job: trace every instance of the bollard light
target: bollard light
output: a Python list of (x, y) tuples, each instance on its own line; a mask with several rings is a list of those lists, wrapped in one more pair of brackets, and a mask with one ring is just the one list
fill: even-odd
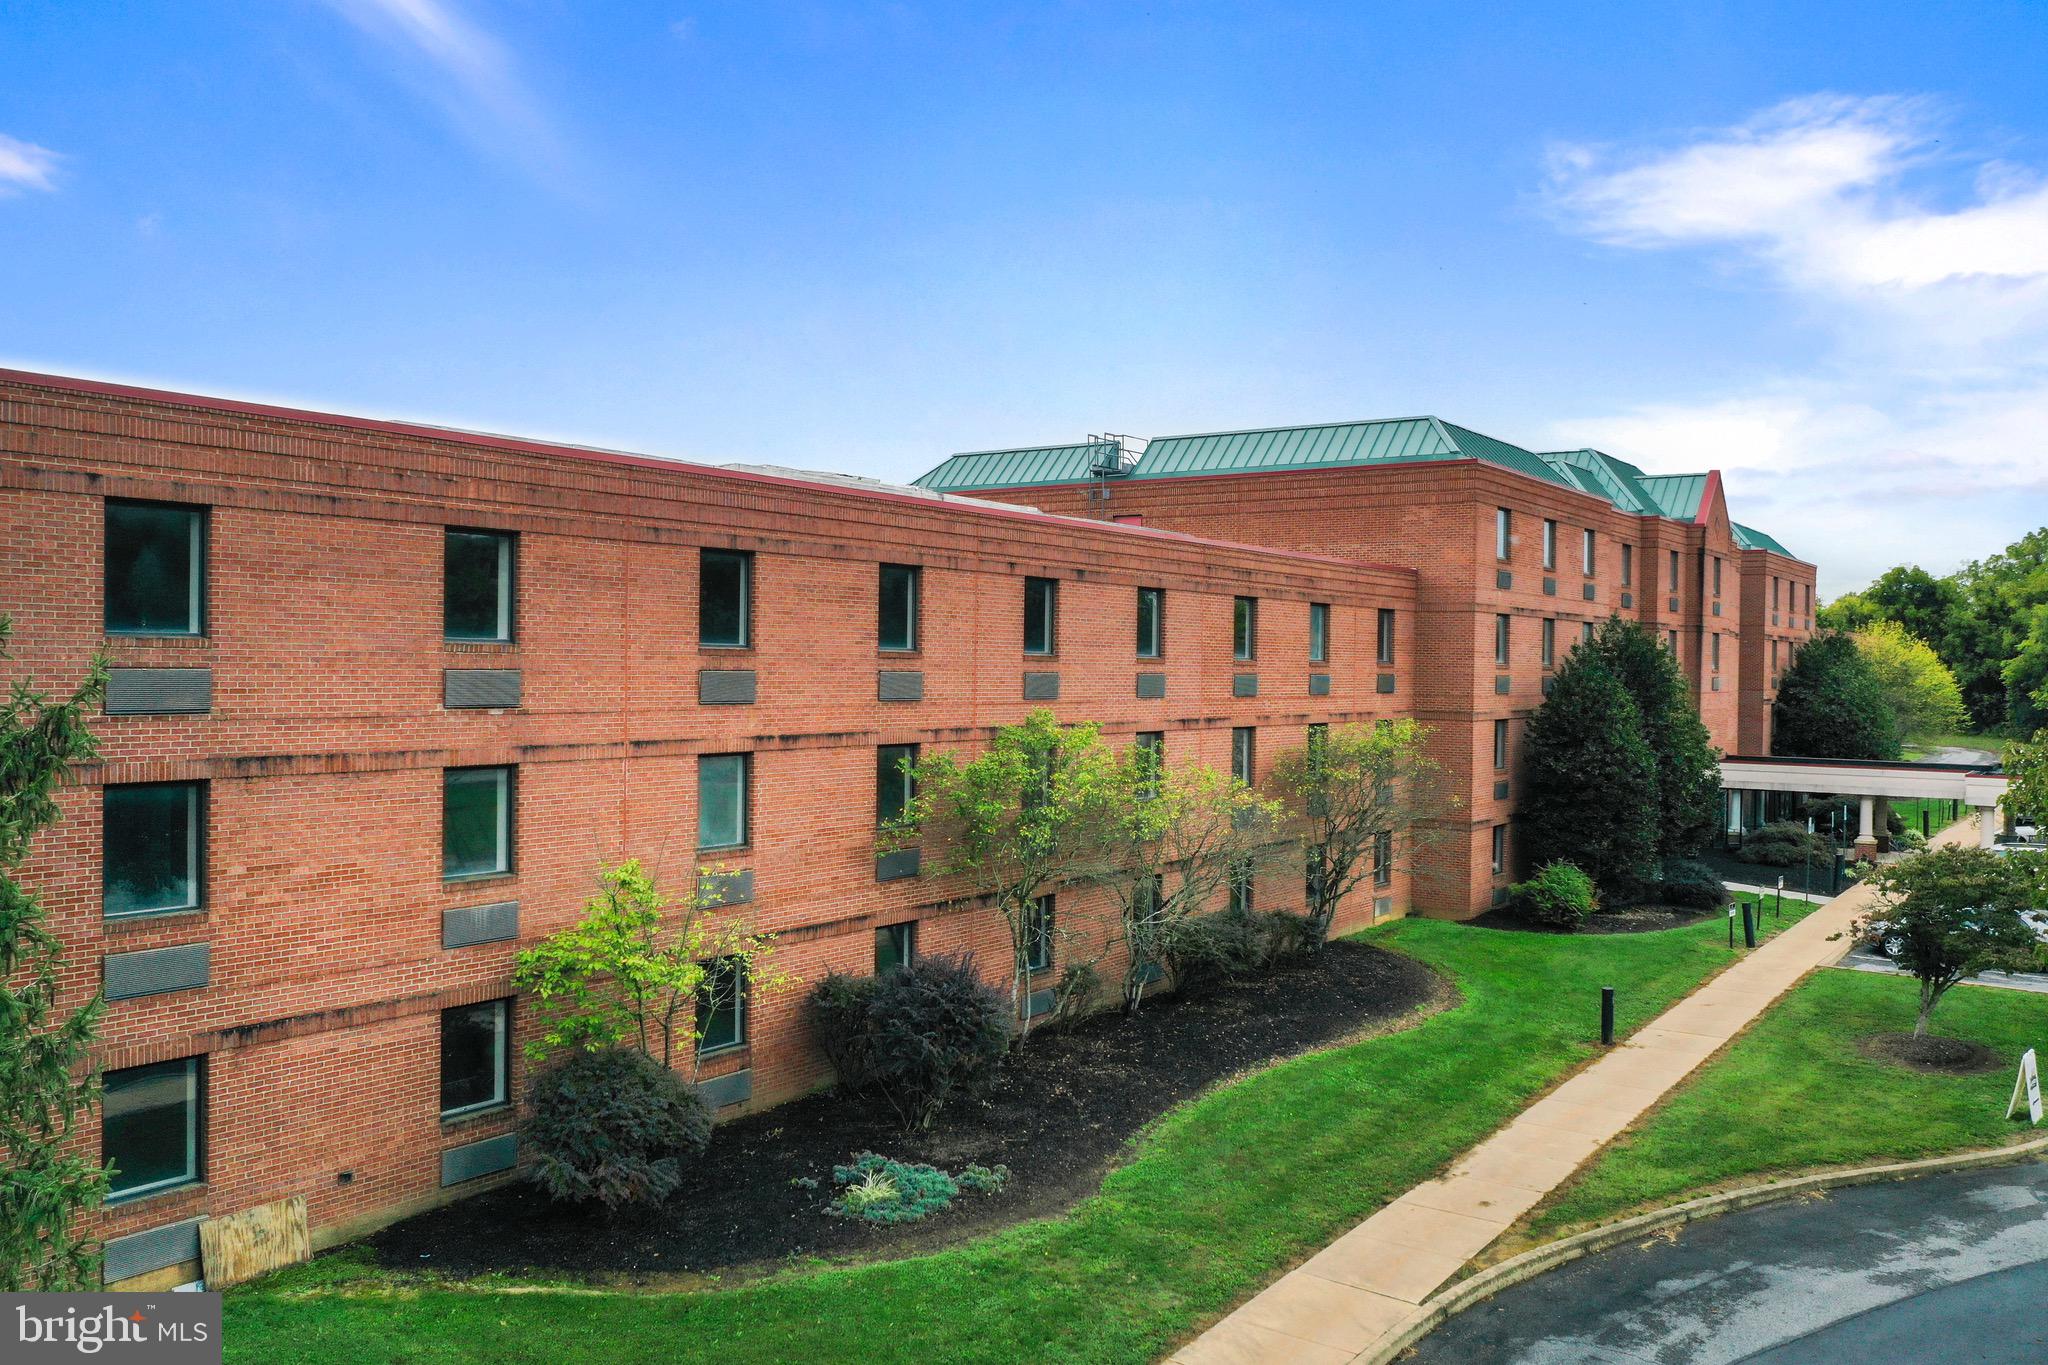
[(1615, 1020), (1615, 987), (1602, 987), (1601, 998), (1601, 1041), (1604, 1046), (1610, 1046), (1614, 1043)]

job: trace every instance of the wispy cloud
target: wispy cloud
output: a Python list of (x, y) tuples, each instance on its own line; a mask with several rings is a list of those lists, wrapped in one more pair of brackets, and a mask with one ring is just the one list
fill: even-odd
[(1831, 343), (1808, 365), (1746, 390), (1713, 387), (1563, 424), (1560, 429), (1663, 469), (1715, 466), (1730, 470), (1731, 493), (1752, 499), (1737, 515), (1780, 518), (1779, 535), (1822, 562), (1824, 586), (1849, 588), (1900, 558), (1944, 566), (2000, 548), (2015, 534), (2048, 519), (2042, 433), (2048, 432), (2048, 183), (2037, 170), (1955, 152), (1944, 109), (1924, 98), (1822, 94), (1785, 102), (1739, 124), (1640, 149), (1565, 143), (1551, 148), (1544, 197), (1561, 224), (1594, 240), (1627, 250), (1695, 250), (1753, 272), (1804, 316), (1826, 326)]
[(0, 133), (0, 196), (26, 190), (52, 191), (55, 187), (53, 176), (59, 157), (56, 152)]
[(573, 176), (567, 145), (525, 82), (508, 46), (448, 0), (324, 0), (331, 8), (372, 39), (393, 59), (391, 73), (441, 108), (460, 134), (480, 149), (560, 188), (572, 188)]

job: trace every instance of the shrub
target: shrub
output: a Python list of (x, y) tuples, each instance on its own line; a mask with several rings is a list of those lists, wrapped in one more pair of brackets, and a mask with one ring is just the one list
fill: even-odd
[(1809, 862), (1816, 866), (1831, 864), (1833, 855), (1832, 846), (1822, 837), (1793, 822), (1780, 822), (1767, 825), (1750, 836), (1743, 846), (1743, 853), (1747, 860), (1769, 866), (1793, 867)]
[(1589, 875), (1571, 863), (1559, 861), (1547, 864), (1528, 880), (1509, 888), (1508, 910), (1517, 917), (1534, 924), (1576, 929), (1597, 905), (1594, 883)]
[(696, 1088), (638, 1049), (619, 1047), (574, 1054), (536, 1076), (529, 1089), (531, 1112), (523, 1130), (526, 1146), (535, 1158), (531, 1178), (554, 1199), (567, 1202), (598, 1202), (611, 1211), (627, 1205), (659, 1203), (678, 1187), (688, 1160), (704, 1151), (712, 1128), (711, 1110)]
[(1666, 905), (1705, 911), (1718, 909), (1728, 904), (1729, 894), (1718, 873), (1711, 867), (1698, 861), (1681, 859), (1666, 862), (1659, 888), (1659, 897)]
[(806, 999), (806, 1015), (815, 1040), (844, 1088), (857, 1091), (867, 1089), (873, 1080), (872, 1031), (868, 1018), (879, 979), (832, 972), (821, 980)]
[(1322, 944), (1318, 926), (1305, 915), (1232, 909), (1188, 918), (1173, 925), (1162, 936), (1162, 953), (1183, 987), (1254, 974), (1315, 951)]
[(946, 1209), (961, 1192), (996, 1193), (1009, 1179), (1008, 1167), (969, 1165), (956, 1177), (928, 1164), (899, 1162), (868, 1150), (857, 1154), (849, 1164), (833, 1168), (833, 1179), (842, 1192), (825, 1207), (829, 1215), (885, 1225), (912, 1222)]
[(980, 980), (969, 957), (924, 956), (880, 978), (853, 978), (833, 973), (815, 988), (807, 1002), (813, 1031), (845, 1087), (875, 1092), (888, 1101), (908, 1128), (928, 1128), (947, 1101), (985, 1086), (1010, 1044), (1014, 1030), (1009, 1004), (1002, 994)]

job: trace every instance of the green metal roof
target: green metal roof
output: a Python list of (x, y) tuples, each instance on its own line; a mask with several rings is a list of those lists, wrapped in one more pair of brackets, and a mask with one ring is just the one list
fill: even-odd
[(1641, 477), (1638, 482), (1661, 515), (1678, 521), (1691, 522), (1696, 518), (1709, 476), (1703, 473), (1678, 475)]
[(1087, 442), (1067, 445), (958, 453), (912, 482), (916, 486), (936, 491), (1027, 487), (1085, 482), (1101, 469), (1115, 467), (1122, 458), (1119, 444), (1112, 442)]
[(1778, 541), (1766, 533), (1731, 521), (1731, 529), (1737, 545), (1743, 549), (1761, 549), (1789, 558), (1797, 558)]
[(1135, 479), (1160, 478), (1458, 458), (1460, 452), (1440, 423), (1427, 417), (1159, 437), (1151, 441), (1130, 476)]
[(1580, 490), (1605, 498), (1622, 511), (1638, 515), (1657, 514), (1658, 509), (1642, 486), (1643, 473), (1637, 466), (1590, 448), (1568, 451), (1544, 452), (1541, 457)]

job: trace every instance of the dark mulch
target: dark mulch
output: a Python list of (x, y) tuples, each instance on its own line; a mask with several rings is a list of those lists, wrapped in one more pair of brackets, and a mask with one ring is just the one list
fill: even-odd
[(1649, 905), (1615, 910), (1602, 910), (1591, 916), (1576, 930), (1529, 923), (1502, 909), (1491, 910), (1464, 922), (1477, 927), (1507, 931), (1552, 934), (1611, 934), (1644, 932), (1670, 929), (1725, 915), (1725, 910), (1707, 911), (1659, 905)]
[[(1312, 959), (1212, 991), (1149, 1002), (1134, 1019), (1110, 1014), (1035, 1035), (1011, 1057), (988, 1097), (948, 1111), (931, 1133), (904, 1134), (885, 1105), (857, 1097), (818, 1094), (721, 1126), (682, 1190), (655, 1212), (612, 1219), (553, 1203), (526, 1184), (507, 1186), (394, 1225), (366, 1243), (381, 1265), (460, 1275), (531, 1271), (638, 1280), (686, 1275), (810, 1256), (845, 1257), (925, 1250), (1015, 1222), (1056, 1214), (1094, 1191), (1133, 1135), (1166, 1110), (1239, 1072), (1400, 1020), (1451, 998), (1450, 986), (1415, 960), (1359, 944), (1338, 942)], [(957, 1171), (970, 1162), (1010, 1167), (1010, 1183), (995, 1195), (965, 1194), (945, 1212), (908, 1225), (881, 1227), (830, 1217), (821, 1212), (834, 1191), (830, 1169), (863, 1149)], [(791, 1183), (801, 1176), (820, 1182), (814, 1191)]]
[(1857, 1044), (1864, 1055), (1923, 1072), (1948, 1075), (1973, 1075), (2003, 1068), (2000, 1055), (1987, 1046), (1958, 1039), (1931, 1036), (1917, 1037), (1905, 1031), (1870, 1035)]

